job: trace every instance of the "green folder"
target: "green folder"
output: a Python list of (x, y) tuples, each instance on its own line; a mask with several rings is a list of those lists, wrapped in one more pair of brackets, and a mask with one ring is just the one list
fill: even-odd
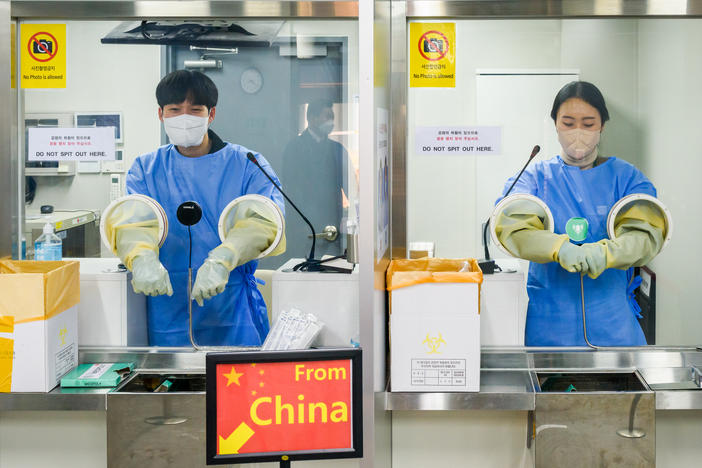
[(113, 387), (120, 383), (134, 368), (134, 362), (125, 362), (123, 363), (108, 363), (80, 364), (61, 379), (61, 387)]

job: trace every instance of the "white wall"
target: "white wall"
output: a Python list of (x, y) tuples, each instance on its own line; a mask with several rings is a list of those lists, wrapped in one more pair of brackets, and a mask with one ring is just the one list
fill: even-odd
[(696, 292), (699, 287), (695, 270), (700, 261), (699, 231), (702, 226), (699, 203), (702, 198), (702, 185), (699, 178), (702, 173), (702, 150), (699, 142), (702, 102), (702, 62), (699, 58), (702, 51), (702, 20), (681, 20), (658, 19), (639, 21), (639, 98), (643, 157), (640, 167), (658, 188), (658, 196), (668, 207), (674, 218), (673, 242), (652, 262), (651, 268), (657, 273), (657, 342), (663, 344), (699, 344), (702, 340), (702, 317)]
[[(49, 90), (25, 89), (25, 114), (50, 112), (71, 113), (78, 111), (117, 111), (123, 114), (123, 129), (125, 168), (127, 170), (137, 156), (154, 150), (160, 143), (160, 134), (155, 95), (155, 88), (160, 78), (160, 47), (148, 45), (123, 45), (101, 44), (100, 39), (116, 26), (119, 22), (79, 21), (67, 21), (66, 26), (67, 54), (67, 84), (65, 89)], [(78, 174), (73, 177), (37, 177), (37, 193), (31, 209), (36, 209), (43, 204), (50, 204), (62, 209), (104, 209), (109, 202), (109, 174)]]

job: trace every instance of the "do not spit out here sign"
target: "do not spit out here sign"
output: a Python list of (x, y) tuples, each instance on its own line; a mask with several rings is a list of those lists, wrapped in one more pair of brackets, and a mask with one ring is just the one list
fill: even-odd
[(415, 127), (415, 149), (417, 155), (501, 155), (501, 126), (476, 126), (474, 127)]
[(115, 131), (113, 127), (91, 127), (87, 128), (28, 128), (28, 161), (99, 161), (115, 159)]

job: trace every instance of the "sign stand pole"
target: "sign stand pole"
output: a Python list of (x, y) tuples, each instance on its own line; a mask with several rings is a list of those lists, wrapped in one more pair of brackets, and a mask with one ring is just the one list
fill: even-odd
[(290, 468), (291, 464), (290, 460), (281, 460), (280, 463), (280, 468)]

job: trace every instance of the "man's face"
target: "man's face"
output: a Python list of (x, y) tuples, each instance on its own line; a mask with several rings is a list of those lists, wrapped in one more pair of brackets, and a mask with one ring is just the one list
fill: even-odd
[(323, 109), (317, 116), (312, 117), (308, 123), (311, 126), (316, 129), (319, 129), (320, 126), (327, 121), (332, 121), (333, 123), (334, 118), (334, 114), (331, 107)]
[(159, 120), (163, 121), (164, 118), (176, 117), (180, 115), (187, 114), (199, 117), (208, 117), (208, 122), (211, 123), (214, 119), (216, 108), (208, 109), (206, 106), (198, 104), (193, 104), (190, 100), (186, 100), (177, 104), (168, 104), (158, 110)]

